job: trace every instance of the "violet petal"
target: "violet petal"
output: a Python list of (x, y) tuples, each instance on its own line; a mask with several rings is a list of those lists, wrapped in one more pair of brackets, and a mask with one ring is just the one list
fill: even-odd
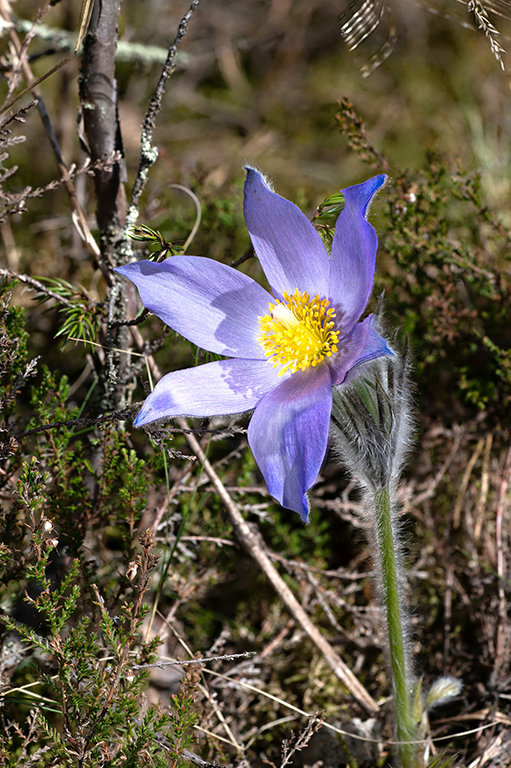
[(256, 461), (264, 477), (269, 492), (284, 507), (298, 512), (304, 521), (308, 520), (309, 506), (306, 493), (316, 480), (326, 452), (332, 403), (332, 387), (330, 371), (327, 365), (321, 364), (316, 367), (295, 373), (262, 400), (256, 408), (248, 429), (248, 439)]
[(318, 294), (322, 297), (328, 296), (328, 281), (329, 259), (320, 237), (308, 219), (294, 204), (271, 191), (260, 174), (252, 168), (247, 168), (247, 178), (245, 184), (244, 215), (253, 246), (270, 285), (277, 296), (281, 297), (284, 291), (291, 294), (297, 289), (312, 296)]
[(244, 274), (228, 266), (208, 258), (191, 256), (174, 256), (160, 263), (144, 260), (117, 268), (117, 271), (129, 278), (137, 287), (144, 306), (180, 334), (198, 346), (218, 354), (249, 359), (264, 359), (264, 353), (257, 340), (260, 331), (258, 317), (268, 313), (268, 304), (274, 300), (260, 285)]
[(171, 372), (162, 377), (146, 400), (134, 423), (139, 426), (161, 419), (184, 415), (201, 417), (242, 412), (253, 409), (262, 398), (282, 381), (277, 372), (267, 361), (236, 359), (228, 359), (209, 363), (192, 368)]
[(329, 359), (328, 363), (332, 370), (332, 385), (339, 385), (353, 377), (356, 373), (355, 369), (360, 365), (378, 357), (394, 354), (383, 337), (374, 329), (374, 315), (370, 315), (354, 327), (348, 336), (340, 341), (338, 353)]
[(342, 190), (345, 200), (345, 205), (337, 220), (331, 253), (330, 266), (330, 280), (329, 297), (337, 313), (337, 322), (345, 334), (349, 332), (362, 314), (367, 304), (372, 288), (377, 247), (377, 238), (375, 230), (366, 218), (368, 207), (374, 195), (384, 182), (386, 177), (380, 174), (363, 183), (346, 188)]

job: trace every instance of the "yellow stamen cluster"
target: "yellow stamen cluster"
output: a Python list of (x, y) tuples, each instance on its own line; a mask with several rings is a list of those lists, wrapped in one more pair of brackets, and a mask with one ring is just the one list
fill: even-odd
[(297, 290), (290, 296), (283, 292), (284, 301), (279, 300), (269, 306), (270, 314), (259, 318), (261, 332), (258, 340), (266, 356), (270, 358), (274, 367), (282, 366), (279, 376), (288, 371), (294, 372), (315, 366), (325, 358), (338, 351), (339, 332), (334, 330), (335, 312), (327, 299), (322, 299), (317, 295), (311, 299), (308, 293)]

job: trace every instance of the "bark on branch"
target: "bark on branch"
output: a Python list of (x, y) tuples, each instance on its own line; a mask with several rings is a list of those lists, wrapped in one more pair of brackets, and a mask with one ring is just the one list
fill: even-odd
[[(126, 206), (122, 175), (123, 167), (122, 163), (123, 149), (118, 115), (117, 88), (115, 76), (115, 56), (118, 32), (118, 22), (122, 0), (96, 0), (94, 6), (88, 31), (84, 42), (82, 64), (80, 76), (80, 97), (85, 138), (92, 161), (105, 161), (105, 167), (97, 169), (94, 176), (97, 205), (97, 217), (102, 252), (115, 261), (115, 244), (121, 236), (125, 224)], [(120, 157), (113, 163), (109, 163), (117, 152)]]

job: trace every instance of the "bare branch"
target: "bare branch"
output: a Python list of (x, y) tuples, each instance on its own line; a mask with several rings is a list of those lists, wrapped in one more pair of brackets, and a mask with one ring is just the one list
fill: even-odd
[[(80, 97), (85, 133), (92, 161), (105, 160), (117, 152), (123, 153), (122, 141), (118, 116), (117, 89), (115, 77), (115, 56), (121, 0), (103, 2), (95, 1), (89, 28), (84, 42), (82, 66), (80, 77)], [(95, 173), (95, 187), (97, 203), (96, 215), (100, 232), (101, 251), (112, 259), (114, 255), (114, 244), (120, 238), (125, 222), (125, 195), (121, 177), (122, 161), (113, 164), (110, 168), (97, 169)]]
[(10, 269), (0, 268), (0, 276), (4, 277), (8, 279), (16, 280), (30, 286), (41, 293), (46, 294), (48, 298), (53, 298), (59, 303), (72, 308), (75, 304), (63, 296), (53, 291), (47, 286), (36, 279), (26, 275), (17, 273)]
[(149, 169), (156, 160), (158, 155), (156, 148), (152, 146), (152, 135), (165, 91), (166, 83), (175, 68), (175, 61), (178, 48), (181, 41), (187, 32), (189, 20), (199, 4), (200, 0), (192, 0), (189, 10), (181, 20), (174, 41), (168, 50), (167, 57), (155, 90), (149, 104), (142, 127), (139, 166), (136, 179), (133, 187), (128, 216), (128, 225), (134, 225), (138, 216), (138, 208), (141, 195), (145, 186)]
[(188, 659), (190, 660), (178, 660), (160, 661), (152, 663), (137, 665), (132, 665), (131, 669), (135, 670), (155, 667), (160, 668), (167, 666), (183, 666), (197, 664), (202, 665), (214, 661), (233, 661), (242, 658), (249, 658), (256, 655), (256, 652), (247, 652), (232, 654), (227, 654), (216, 656)]

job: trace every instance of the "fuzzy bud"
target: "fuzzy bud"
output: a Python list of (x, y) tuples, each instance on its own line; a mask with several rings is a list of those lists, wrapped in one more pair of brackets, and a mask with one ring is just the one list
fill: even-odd
[(461, 692), (462, 684), (460, 680), (451, 676), (443, 676), (436, 680), (432, 685), (424, 701), (423, 709), (425, 712), (440, 704), (445, 703), (448, 699), (453, 698)]
[(375, 491), (398, 481), (409, 443), (410, 421), (410, 386), (406, 353), (402, 356), (397, 354), (376, 360), (367, 364), (348, 382), (334, 388), (331, 430), (332, 444), (355, 477)]

